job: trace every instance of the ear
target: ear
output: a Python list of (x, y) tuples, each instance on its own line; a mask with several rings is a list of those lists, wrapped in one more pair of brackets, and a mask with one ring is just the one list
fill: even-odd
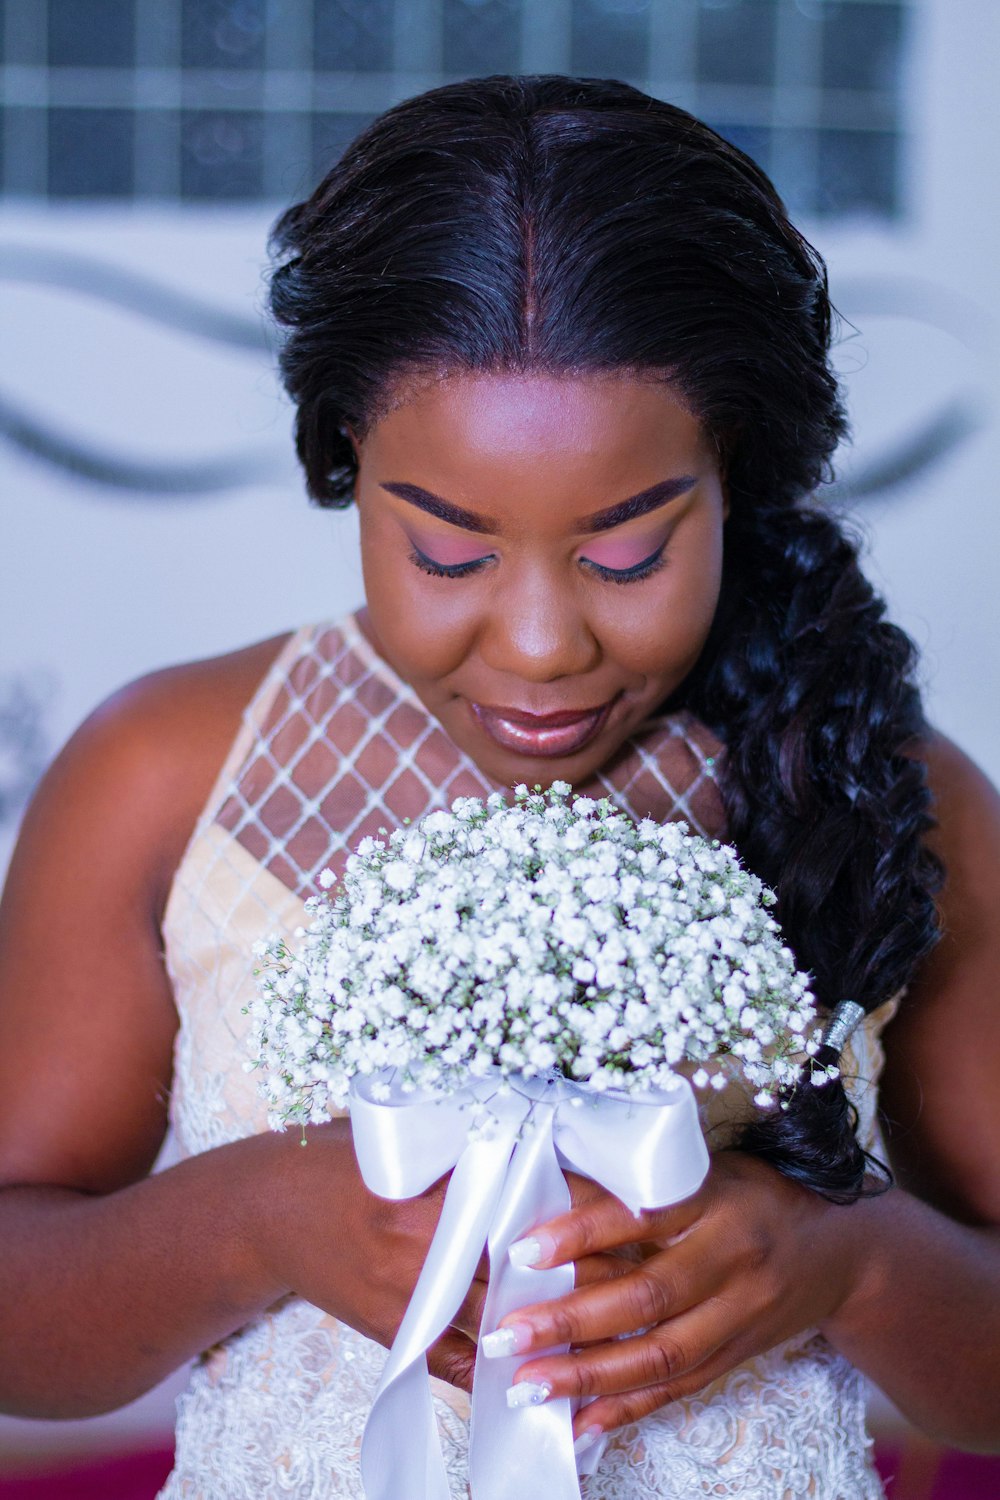
[(360, 478), (361, 459), (360, 442), (353, 428), (347, 422), (339, 427), (340, 435), (348, 440), (352, 447), (356, 466), (352, 491), (352, 502), (356, 507), (358, 503), (358, 490)]
[(360, 464), (360, 444), (356, 434), (348, 422), (341, 426), (340, 431), (343, 436), (347, 437), (351, 444), (354, 451), (356, 461)]
[(710, 436), (714, 447), (723, 501), (723, 520), (727, 521), (730, 515), (731, 507), (731, 500), (728, 476), (728, 469), (727, 452), (718, 434), (712, 432)]

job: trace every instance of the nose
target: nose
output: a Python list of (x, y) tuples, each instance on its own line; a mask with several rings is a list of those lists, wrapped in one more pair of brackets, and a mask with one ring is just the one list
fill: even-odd
[(530, 682), (543, 683), (592, 671), (601, 659), (601, 644), (572, 590), (548, 576), (538, 574), (522, 579), (519, 584), (505, 588), (494, 596), (480, 641), (480, 654), (484, 663), (494, 671)]

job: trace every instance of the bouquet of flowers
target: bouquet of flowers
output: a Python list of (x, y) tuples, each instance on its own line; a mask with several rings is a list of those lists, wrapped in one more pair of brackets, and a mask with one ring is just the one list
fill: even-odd
[[(463, 798), (412, 826), (360, 843), (338, 888), (327, 871), (296, 954), (278, 938), (261, 944), (252, 1038), (272, 1127), (316, 1123), (349, 1105), (359, 1162), (368, 1185), (389, 1197), (412, 1196), (454, 1166), (437, 1235), (383, 1375), (362, 1448), (363, 1475), (369, 1497), (425, 1494), (414, 1478), (434, 1471), (437, 1438), (431, 1430), (402, 1452), (400, 1435), (421, 1428), (415, 1380), (426, 1382), (425, 1350), (452, 1318), (488, 1241), (492, 1269), (483, 1326), (522, 1304), (556, 1295), (572, 1286), (572, 1267), (536, 1272), (510, 1265), (504, 1252), (515, 1238), (569, 1205), (561, 1168), (568, 1165), (602, 1183), (635, 1209), (678, 1201), (697, 1189), (709, 1165), (690, 1086), (718, 1088), (742, 1074), (760, 1107), (773, 1107), (818, 1045), (812, 996), (768, 909), (776, 899), (727, 846), (691, 835), (683, 824), (636, 823), (606, 800), (572, 797), (568, 784), (555, 782), (548, 793), (517, 787), (513, 797)], [(524, 1429), (506, 1435), (492, 1362), (477, 1365), (473, 1398), (472, 1492), (497, 1461), (509, 1463), (511, 1437), (532, 1473)], [(544, 1470), (520, 1495), (578, 1496), (568, 1402), (557, 1402), (565, 1487)], [(553, 1452), (551, 1431), (537, 1436)]]

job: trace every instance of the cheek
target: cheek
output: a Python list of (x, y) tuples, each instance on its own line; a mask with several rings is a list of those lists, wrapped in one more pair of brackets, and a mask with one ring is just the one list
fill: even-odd
[(374, 524), (366, 525), (362, 518), (361, 533), (362, 565), (370, 621), (386, 658), (401, 677), (413, 685), (428, 684), (451, 673), (462, 663), (476, 637), (476, 622), (470, 611), (471, 591), (427, 576), (409, 560), (407, 543), (400, 539), (397, 527), (394, 535)]
[(721, 584), (722, 546), (721, 525), (678, 536), (671, 542), (664, 568), (645, 585), (629, 585), (613, 588), (607, 629), (615, 634), (617, 658), (630, 670), (647, 677), (660, 679), (672, 691), (694, 666), (705, 643), (716, 611)]

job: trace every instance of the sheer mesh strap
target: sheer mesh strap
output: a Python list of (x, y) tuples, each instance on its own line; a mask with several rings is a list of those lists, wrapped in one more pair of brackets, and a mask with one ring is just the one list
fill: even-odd
[(242, 714), (240, 726), (201, 813), (191, 839), (192, 844), (203, 829), (216, 819), (221, 808), (231, 795), (233, 787), (259, 735), (261, 725), (266, 719), (274, 699), (313, 632), (314, 627), (306, 626), (290, 633)]

